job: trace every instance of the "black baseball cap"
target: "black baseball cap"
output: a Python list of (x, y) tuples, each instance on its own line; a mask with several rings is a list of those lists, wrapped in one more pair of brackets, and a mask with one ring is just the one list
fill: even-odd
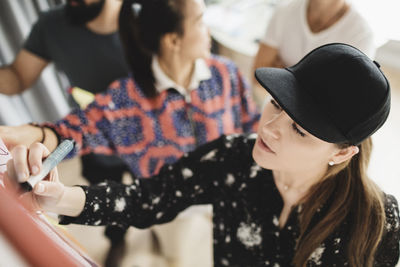
[(256, 79), (272, 96), (292, 119), (304, 129), (318, 138), (331, 143), (345, 143), (353, 145), (357, 145), (370, 136), (382, 126), (387, 119), (390, 109), (390, 86), (378, 63), (373, 61), (355, 47), (340, 43), (332, 43), (317, 48), (309, 53), (295, 65), (284, 69), (276, 68), (258, 68), (255, 73)]

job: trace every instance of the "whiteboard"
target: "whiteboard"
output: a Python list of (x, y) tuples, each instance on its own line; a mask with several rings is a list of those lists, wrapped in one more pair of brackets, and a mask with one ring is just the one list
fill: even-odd
[(45, 267), (64, 266), (100, 266), (91, 259), (84, 250), (62, 227), (51, 221), (51, 217), (39, 211), (35, 211), (32, 205), (27, 198), (21, 198), (9, 184), (11, 184), (4, 181), (4, 172), (6, 169), (6, 162), (12, 157), (3, 143), (0, 138), (0, 234), (3, 246), (6, 246), (14, 252), (15, 257), (11, 260), (10, 265), (14, 261), (26, 262), (30, 266), (41, 266)]

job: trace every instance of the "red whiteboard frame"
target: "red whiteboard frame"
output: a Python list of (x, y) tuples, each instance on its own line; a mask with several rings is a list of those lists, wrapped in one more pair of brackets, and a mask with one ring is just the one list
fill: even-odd
[[(22, 201), (12, 192), (0, 184), (0, 231), (7, 239), (25, 261), (31, 266), (51, 267), (58, 266), (63, 266), (67, 267), (71, 266), (100, 266), (92, 260), (77, 246), (70, 242), (58, 231), (34, 212), (30, 212), (31, 208), (26, 206), (30, 204)], [(0, 172), (0, 181), (3, 175)]]

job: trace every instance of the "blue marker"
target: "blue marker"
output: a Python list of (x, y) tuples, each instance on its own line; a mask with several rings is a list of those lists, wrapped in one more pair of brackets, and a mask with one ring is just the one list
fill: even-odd
[(74, 142), (70, 140), (64, 140), (64, 141), (60, 143), (57, 147), (44, 161), (42, 165), (42, 167), (40, 171), (37, 175), (33, 175), (29, 177), (27, 181), (20, 184), (22, 190), (25, 191), (32, 191), (32, 190), (36, 184), (45, 178), (53, 168), (63, 160), (68, 153), (72, 150), (74, 146)]

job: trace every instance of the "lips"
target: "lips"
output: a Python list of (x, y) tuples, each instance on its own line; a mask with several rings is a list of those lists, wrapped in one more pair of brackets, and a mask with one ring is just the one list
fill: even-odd
[(275, 153), (261, 137), (257, 139), (259, 140), (257, 141), (259, 145), (261, 148), (262, 149), (267, 152), (270, 153), (276, 154)]
[(69, 5), (75, 7), (80, 5), (81, 4), (76, 1), (72, 0), (70, 2), (69, 0)]

